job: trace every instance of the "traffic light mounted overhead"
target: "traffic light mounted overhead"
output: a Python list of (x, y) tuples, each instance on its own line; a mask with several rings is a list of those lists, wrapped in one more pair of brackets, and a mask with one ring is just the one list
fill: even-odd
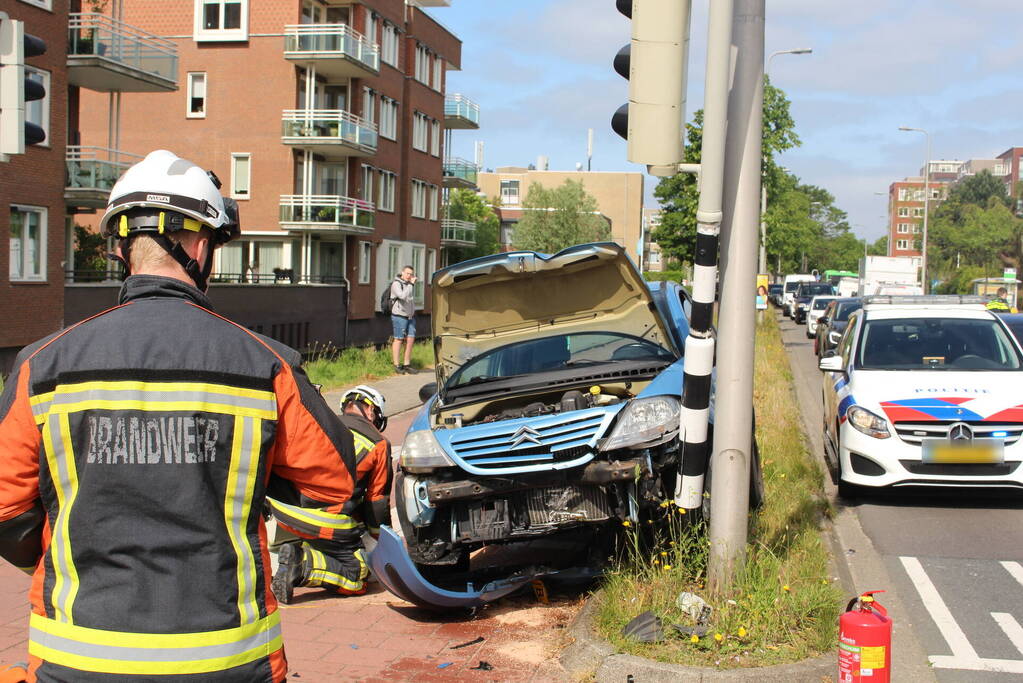
[(26, 77), (24, 60), (28, 57), (40, 56), (46, 52), (46, 44), (42, 39), (24, 32), (24, 22), (10, 19), (6, 13), (0, 12), (0, 155), (25, 153), (25, 145), (33, 145), (43, 142), (47, 136), (40, 126), (25, 120), (25, 102), (43, 99), (46, 94), (44, 87), (36, 81)]
[(611, 118), (612, 129), (628, 141), (628, 161), (655, 167), (674, 167), (682, 161), (690, 14), (690, 0), (616, 0), (617, 9), (632, 20), (631, 42), (620, 50), (614, 59), (614, 69), (629, 81), (629, 102), (618, 109)]

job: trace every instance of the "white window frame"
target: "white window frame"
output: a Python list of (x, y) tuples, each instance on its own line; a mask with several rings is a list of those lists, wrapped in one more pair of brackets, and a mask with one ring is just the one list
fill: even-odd
[(439, 187), (431, 184), (427, 186), (427, 199), (429, 211), (429, 220), (436, 221), (439, 219)]
[(896, 249), (901, 250), (909, 250), (909, 240), (897, 240), (896, 245)]
[(421, 112), (415, 111), (413, 121), (412, 147), (418, 151), (427, 152), (429, 148), (429, 117)]
[(378, 130), (380, 136), (392, 140), (397, 140), (398, 118), (398, 102), (395, 100), (386, 96), (381, 96), (380, 115), (380, 120)]
[(427, 183), (421, 180), (415, 179), (411, 179), (411, 192), (410, 213), (411, 217), (418, 218), (426, 218), (427, 205)]
[(429, 65), (430, 52), (427, 47), (417, 42), (416, 47), (414, 69), (414, 79), (425, 85), (429, 86), (430, 78), (430, 63)]
[[(45, 95), (41, 100), (25, 102), (25, 121), (37, 124), (42, 128), (45, 134), (44, 140), (34, 146), (43, 147), (50, 147), (50, 124), (51, 84), (50, 72), (26, 65), (24, 69), (25, 77), (40, 76), (42, 86), (45, 90)], [(38, 105), (40, 113), (40, 121), (34, 121), (28, 116), (28, 112)]]
[[(411, 249), (411, 265), (415, 273), (422, 273), (424, 268), (425, 246), (414, 244)], [(415, 302), (418, 308), (424, 306), (425, 296), (425, 280), (421, 278), (417, 278), (414, 289)]]
[(362, 117), (367, 123), (372, 124), (376, 123), (376, 106), (377, 94), (371, 87), (363, 87)]
[(908, 234), (910, 225), (907, 223), (899, 223), (897, 228), (897, 232), (901, 234)]
[(923, 216), (923, 208), (921, 207), (914, 207), (913, 210), (913, 217), (917, 217), (918, 218)]
[(18, 260), (18, 269), (15, 271), (15, 259), (12, 252), (13, 226), (10, 226), (8, 243), (9, 277), (9, 282), (47, 282), (47, 257), (48, 211), (47, 207), (19, 204), (12, 204), (8, 207), (10, 212), (35, 213), (39, 214), (39, 244), (38, 248), (40, 272), (26, 275), (25, 271), (28, 254), (26, 247), (27, 241), (24, 233), (21, 238), (22, 242), (19, 246), (20, 254)]
[[(186, 75), (186, 118), (206, 118), (208, 107), (209, 92), (208, 83), (208, 76), (207, 72), (188, 72)], [(202, 111), (193, 113), (192, 108), (193, 93), (196, 82), (200, 76), (203, 84), (203, 93), (202, 97), (203, 103)]]
[(439, 120), (431, 120), (430, 125), (431, 134), (430, 143), (430, 153), (436, 157), (440, 157), (441, 153), (441, 128)]
[(898, 210), (898, 216), (901, 217), (909, 217), (909, 211), (910, 211), (908, 207), (900, 207)]
[(367, 7), (365, 8), (366, 14), (365, 29), (363, 33), (371, 43), (378, 43), (376, 29), (379, 22), (378, 16), (374, 11)]
[(372, 246), (372, 242), (366, 241), (359, 241), (359, 261), (358, 284), (365, 285), (371, 283)]
[(397, 175), (390, 171), (380, 170), (379, 199), (376, 209), (381, 211), (394, 212), (395, 196), (395, 190)]
[(48, 11), (52, 11), (52, 0), (20, 0), (27, 4), (41, 8)]
[[(252, 172), (251, 153), (231, 153), (231, 197), (237, 199), (242, 199), (247, 200), (251, 198), (252, 190)], [(247, 169), (247, 183), (244, 189), (239, 188), (236, 175), (236, 169), (238, 162), (245, 160)]]
[(918, 224), (913, 224), (911, 230), (912, 234), (919, 234), (921, 231), (921, 226)]
[(438, 55), (434, 55), (432, 69), (432, 89), (439, 92), (442, 92), (442, 85), (443, 61)]
[(432, 277), (437, 268), (437, 249), (427, 249), (427, 261), (424, 281), (428, 283), (432, 281)]
[(372, 165), (362, 164), (362, 183), (360, 196), (364, 201), (375, 202), (374, 189), (374, 181), (376, 173), (376, 169)]
[[(502, 204), (513, 206), (519, 205), (521, 200), (521, 181), (514, 179), (502, 179), (499, 184), (500, 190), (500, 196)], [(515, 183), (515, 192), (513, 196), (509, 191), (506, 194), (504, 184), (509, 183), (508, 189), (511, 190), (511, 183)]]
[(380, 58), (382, 62), (393, 67), (397, 67), (399, 56), (399, 32), (397, 27), (388, 21), (384, 21), (381, 37), (380, 50)]
[(193, 39), (197, 42), (239, 42), (248, 40), (249, 0), (239, 0), (240, 12), (239, 29), (208, 29), (204, 28), (205, 5), (215, 3), (221, 5), (221, 19), (223, 19), (223, 5), (228, 4), (234, 4), (234, 0), (194, 0), (194, 28)]

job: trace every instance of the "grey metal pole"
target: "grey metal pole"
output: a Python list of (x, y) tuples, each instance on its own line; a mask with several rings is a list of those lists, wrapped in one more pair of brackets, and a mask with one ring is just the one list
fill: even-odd
[(719, 344), (717, 361), (716, 408), (712, 464), (710, 542), (708, 586), (713, 594), (726, 590), (745, 561), (750, 467), (752, 456), (752, 411), (755, 328), (755, 275), (761, 175), (765, 0), (735, 0), (732, 40), (736, 53), (735, 73), (728, 106), (730, 124), (726, 143), (722, 254), (723, 268), (721, 303), (719, 311)]
[(693, 300), (689, 335), (686, 340), (681, 419), (681, 428), (684, 434), (682, 461), (677, 478), (674, 498), (677, 505), (692, 510), (702, 508), (704, 483), (710, 449), (709, 436), (709, 404), (715, 345), (712, 328), (717, 273), (719, 232), (721, 224), (726, 135), (728, 120), (728, 90), (731, 71), (731, 43), (733, 8), (731, 0), (720, 0), (710, 4), (705, 85), (704, 123), (699, 181), (700, 192), (697, 213), (697, 233), (693, 279)]
[[(923, 294), (928, 294), (927, 259), (928, 227), (929, 201), (929, 179), (930, 173), (931, 139), (929, 133), (926, 129), (901, 126), (898, 130), (910, 132), (918, 132), (924, 134), (926, 145), (926, 155), (924, 171), (924, 211), (922, 231), (921, 270), (921, 285)], [(889, 244), (889, 252), (891, 252), (891, 244)]]

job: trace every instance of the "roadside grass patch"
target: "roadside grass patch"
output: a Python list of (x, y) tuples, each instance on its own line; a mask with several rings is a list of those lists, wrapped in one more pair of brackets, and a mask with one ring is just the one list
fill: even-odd
[[(322, 385), (324, 391), (342, 386), (391, 376), (395, 373), (389, 344), (377, 351), (373, 346), (340, 349), (330, 344), (314, 348), (303, 367), (312, 383)], [(428, 342), (417, 342), (413, 347), (411, 363), (413, 368), (420, 369), (431, 366), (434, 362), (432, 349)]]
[[(839, 586), (831, 580), (828, 553), (821, 537), (820, 522), (832, 512), (823, 490), (823, 471), (809, 453), (794, 407), (797, 403), (791, 374), (775, 318), (767, 315), (757, 331), (754, 403), (757, 420), (756, 436), (765, 480), (765, 506), (751, 515), (747, 563), (729, 592), (712, 598), (704, 591), (709, 543), (701, 521), (691, 525), (671, 502), (661, 504), (669, 520), (651, 543), (643, 543), (632, 526), (625, 530), (626, 550), (616, 569), (609, 573), (597, 598), (596, 622), (599, 633), (621, 652), (682, 665), (728, 668), (765, 666), (801, 660), (833, 650), (837, 642), (837, 623), (842, 596)], [(693, 637), (680, 634), (671, 624), (693, 627), (696, 623), (675, 604), (681, 592), (692, 592), (704, 598), (713, 609), (706, 636)], [(664, 621), (665, 641), (647, 645), (621, 636), (621, 629), (630, 619), (650, 609)]]

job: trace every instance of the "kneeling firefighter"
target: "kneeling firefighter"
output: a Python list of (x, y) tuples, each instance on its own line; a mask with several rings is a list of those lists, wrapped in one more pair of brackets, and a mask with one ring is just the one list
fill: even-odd
[(355, 446), (356, 472), (355, 493), (346, 504), (313, 509), (308, 500), (299, 500), (289, 504), (275, 497), (267, 498), (271, 511), (280, 526), (300, 539), (283, 544), (278, 552), (279, 567), (270, 585), (277, 599), (286, 604), (291, 603), (294, 587), (325, 587), (343, 595), (365, 594), (365, 582), (369, 573), (362, 536), (367, 529), (375, 539), (379, 534), (379, 525), (389, 521), (389, 497), (391, 485), (391, 445), (381, 432), (386, 428), (385, 399), (374, 387), (362, 385), (345, 392), (340, 401), (341, 421), (352, 434)]

